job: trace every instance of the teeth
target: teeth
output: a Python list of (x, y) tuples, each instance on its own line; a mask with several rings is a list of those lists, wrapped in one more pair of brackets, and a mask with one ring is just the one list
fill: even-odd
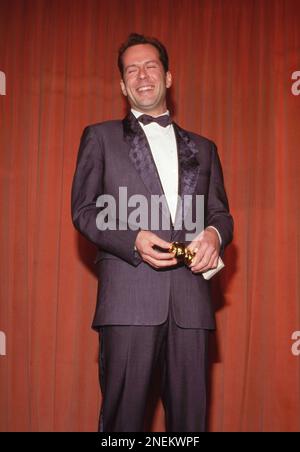
[(154, 89), (150, 86), (143, 86), (145, 87), (138, 88), (137, 91), (146, 91)]

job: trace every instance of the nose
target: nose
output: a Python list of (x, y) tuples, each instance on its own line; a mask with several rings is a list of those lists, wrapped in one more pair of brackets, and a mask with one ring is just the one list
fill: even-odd
[(142, 66), (139, 70), (138, 76), (141, 80), (142, 79), (146, 78), (147, 74), (146, 69), (143, 67)]

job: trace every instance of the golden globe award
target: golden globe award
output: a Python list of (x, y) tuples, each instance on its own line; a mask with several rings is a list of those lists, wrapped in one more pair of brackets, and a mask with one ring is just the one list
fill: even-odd
[(173, 242), (170, 248), (169, 247), (169, 252), (174, 254), (174, 257), (178, 259), (179, 262), (183, 262), (187, 265), (190, 265), (195, 254), (195, 253), (186, 247), (184, 243), (178, 242)]

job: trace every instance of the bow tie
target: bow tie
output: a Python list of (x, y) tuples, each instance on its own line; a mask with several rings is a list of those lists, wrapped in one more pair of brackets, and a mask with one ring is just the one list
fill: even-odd
[(145, 114), (142, 115), (138, 117), (138, 119), (143, 125), (147, 125), (153, 122), (155, 122), (159, 124), (160, 126), (165, 127), (166, 127), (172, 123), (172, 121), (170, 117), (170, 115), (166, 114), (161, 116), (155, 117)]

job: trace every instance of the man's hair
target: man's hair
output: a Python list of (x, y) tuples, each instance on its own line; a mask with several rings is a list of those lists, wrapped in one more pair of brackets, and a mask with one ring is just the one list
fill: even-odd
[(126, 50), (130, 47), (141, 44), (149, 44), (153, 46), (157, 49), (159, 54), (159, 58), (164, 68), (165, 72), (167, 72), (169, 67), (169, 60), (167, 51), (164, 45), (160, 41), (155, 38), (147, 37), (143, 35), (135, 33), (131, 33), (128, 37), (126, 41), (120, 46), (118, 53), (118, 65), (122, 78), (124, 70), (123, 61), (123, 55)]

